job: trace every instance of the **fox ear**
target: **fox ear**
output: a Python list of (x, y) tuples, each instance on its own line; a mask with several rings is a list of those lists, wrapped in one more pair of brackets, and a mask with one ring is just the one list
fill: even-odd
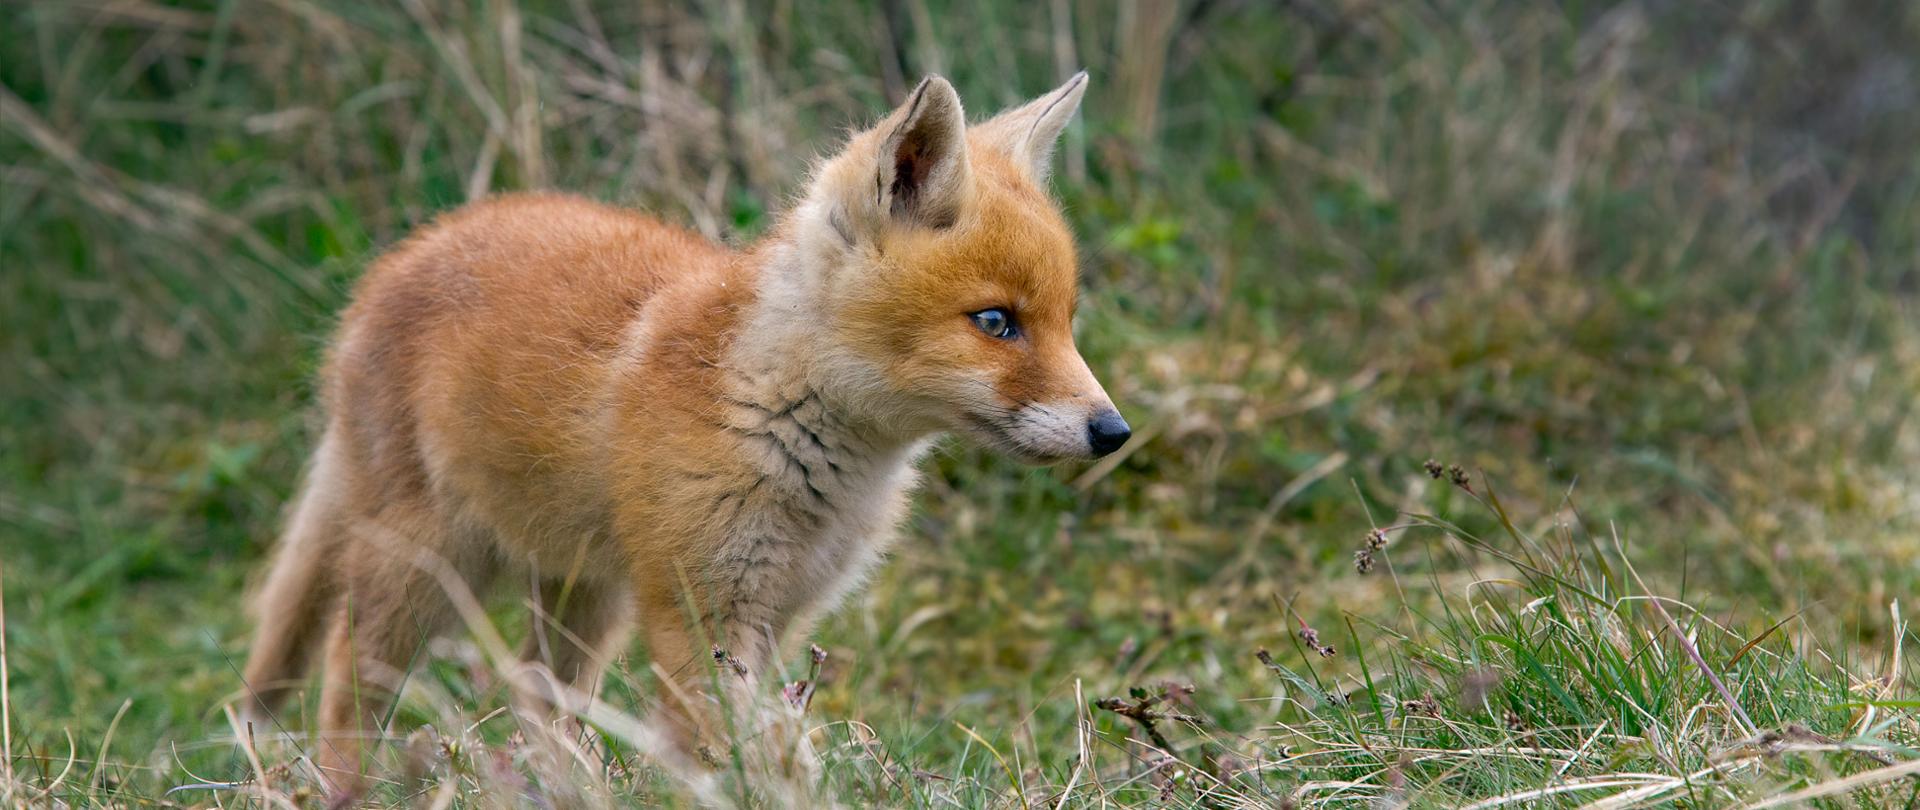
[(985, 142), (1011, 156), (1026, 169), (1036, 182), (1044, 183), (1049, 176), (1052, 152), (1059, 137), (1079, 108), (1088, 83), (1088, 75), (1082, 70), (1058, 88), (1023, 105), (1007, 110), (976, 126), (975, 130)]
[(873, 129), (849, 143), (847, 170), (863, 170), (852, 176), (843, 175), (838, 186), (845, 207), (870, 228), (888, 221), (939, 228), (953, 224), (963, 210), (971, 188), (966, 146), (965, 115), (955, 89), (940, 76), (929, 76), (917, 86), (906, 101)]

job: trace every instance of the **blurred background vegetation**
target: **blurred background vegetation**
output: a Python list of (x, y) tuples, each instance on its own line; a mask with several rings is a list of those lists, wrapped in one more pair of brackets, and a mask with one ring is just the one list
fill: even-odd
[[(1083, 721), (1118, 751), (1132, 726), (1085, 703), (1165, 678), (1197, 687), (1181, 702), (1242, 743), (1193, 743), (1214, 752), (1288, 747), (1285, 682), (1253, 657), (1267, 646), (1352, 687), (1406, 638), (1386, 629), (1470, 595), (1507, 562), (1448, 536), (1496, 528), (1614, 538), (1649, 584), (1765, 648), (1840, 699), (1876, 671), (1912, 702), (1915, 666), (1887, 671), (1906, 632), (1889, 604), (1920, 592), (1920, 6), (1900, 0), (1723, 3), (1296, 0), (733, 2), (190, 0), (10, 0), (0, 11), (0, 551), (14, 767), (25, 785), (50, 783), (77, 740), (79, 800), (155, 795), (171, 785), (245, 775), (217, 705), (236, 693), (248, 627), (238, 608), (311, 443), (312, 374), (335, 312), (369, 258), (436, 214), (493, 191), (553, 187), (644, 208), (735, 244), (766, 230), (815, 157), (892, 105), (926, 72), (949, 76), (976, 117), (1044, 90), (1083, 67), (1094, 82), (1054, 180), (1084, 249), (1081, 344), (1139, 437), (1102, 464), (1031, 471), (956, 443), (939, 452), (895, 560), (817, 636), (831, 654), (813, 713), (866, 724), (899, 760), (846, 783), (850, 802), (890, 804), (944, 790), (966, 805), (1026, 800), (1018, 784), (1067, 781)], [(1459, 529), (1395, 538), (1387, 571), (1361, 576), (1352, 558), (1370, 528), (1414, 514), (1448, 515)], [(1576, 726), (1586, 693), (1536, 703), (1509, 687), (1524, 727)], [(1291, 641), (1303, 620), (1338, 638), (1339, 658), (1306, 662)], [(1199, 801), (1134, 756), (1145, 800)], [(1799, 721), (1839, 737), (1859, 718), (1814, 709)], [(1463, 719), (1459, 666), (1427, 677)], [(1426, 459), (1463, 466), (1473, 492), (1426, 477)], [(1391, 787), (1398, 765), (1342, 775)], [(1706, 695), (1707, 683), (1676, 673), (1675, 692)], [(645, 700), (639, 663), (623, 700)], [(1491, 488), (1498, 513), (1471, 509)]]

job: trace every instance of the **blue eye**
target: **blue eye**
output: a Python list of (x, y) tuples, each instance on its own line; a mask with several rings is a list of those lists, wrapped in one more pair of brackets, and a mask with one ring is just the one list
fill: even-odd
[(1001, 308), (991, 308), (973, 313), (969, 316), (978, 329), (987, 335), (998, 339), (1009, 340), (1016, 338), (1019, 333), (1010, 313)]

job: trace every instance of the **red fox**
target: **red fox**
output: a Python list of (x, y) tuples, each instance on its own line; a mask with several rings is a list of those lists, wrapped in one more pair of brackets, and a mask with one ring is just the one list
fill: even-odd
[(524, 655), (586, 691), (637, 621), (663, 683), (660, 717), (686, 753), (708, 732), (701, 708), (717, 645), (757, 679), (775, 663), (783, 645), (856, 586), (885, 551), (915, 481), (915, 461), (941, 433), (958, 433), (1033, 464), (1098, 457), (1126, 443), (1130, 430), (1077, 351), (1070, 329), (1078, 288), (1074, 240), (1045, 188), (1053, 145), (1078, 108), (1088, 81), (1083, 72), (1047, 95), (969, 127), (955, 89), (941, 77), (925, 78), (902, 105), (818, 167), (801, 197), (764, 239), (739, 252), (641, 214), (555, 193), (511, 194), (443, 215), (374, 262), (358, 286), (331, 345), (322, 378), (323, 431), (256, 605), (258, 630), (244, 674), (255, 716), (267, 715), (301, 684), (316, 652), (323, 666), (316, 761), (337, 787), (359, 781), (362, 738), (375, 728), (424, 642), (457, 622), (442, 576), (451, 571), (476, 591), (505, 571), (534, 584), (535, 628)]

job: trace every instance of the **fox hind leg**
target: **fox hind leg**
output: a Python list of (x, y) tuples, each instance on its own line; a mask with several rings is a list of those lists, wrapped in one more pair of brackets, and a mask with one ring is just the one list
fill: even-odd
[(341, 473), (328, 441), (323, 439), (278, 545), (270, 571), (254, 602), (257, 630), (242, 677), (249, 694), (244, 713), (252, 724), (279, 723), (274, 714), (287, 697), (300, 688), (332, 615), (333, 579), (329, 576), (330, 560), (341, 544), (340, 500), (344, 493)]
[(410, 499), (391, 504), (371, 519), (354, 524), (348, 539), (352, 546), (339, 564), (343, 572), (339, 599), (326, 643), (323, 685), (319, 711), (320, 740), (314, 751), (316, 762), (337, 796), (356, 796), (365, 785), (362, 757), (365, 742), (380, 731), (402, 685), (423, 654), (427, 641), (444, 633), (459, 617), (447, 588), (464, 587), (476, 596), (482, 594), (497, 564), (486, 543), (463, 537), (429, 504)]

